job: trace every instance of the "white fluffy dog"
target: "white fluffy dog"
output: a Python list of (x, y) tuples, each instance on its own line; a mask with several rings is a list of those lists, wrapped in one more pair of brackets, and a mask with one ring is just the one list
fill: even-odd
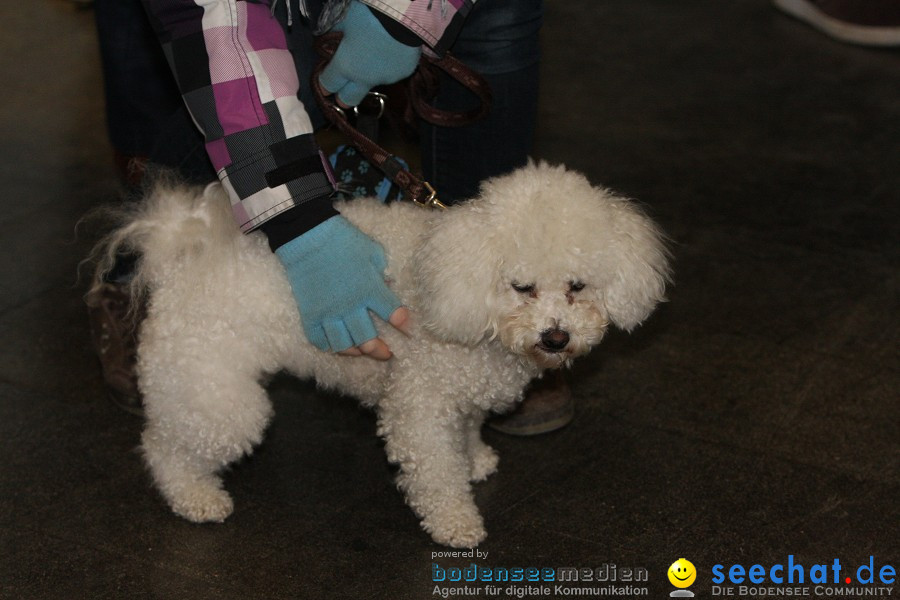
[(415, 317), (408, 337), (380, 322), (379, 333), (395, 354), (386, 362), (321, 353), (304, 339), (298, 311), (284, 271), (261, 233), (242, 235), (234, 225), (226, 195), (217, 183), (204, 189), (161, 187), (105, 241), (99, 277), (117, 252), (131, 249), (141, 254), (133, 287), (148, 294), (149, 304), (140, 335), (138, 370), (147, 421), (142, 437), (143, 452), (157, 486), (175, 513), (195, 522), (222, 521), (234, 510), (218, 473), (258, 445), (273, 411), (260, 379), (282, 369), (353, 396), (375, 409), (389, 461), (399, 465), (398, 486), (434, 541), (456, 547), (474, 547), (487, 536), (470, 487), (497, 470), (498, 455), (480, 439), (480, 429), (488, 411), (506, 411), (519, 400), (527, 383), (546, 369), (564, 366), (602, 340), (609, 323), (630, 331), (662, 300), (668, 273), (666, 250), (656, 226), (628, 201), (563, 168), (539, 164), (484, 183), (479, 198), (445, 211), (431, 212), (403, 202), (384, 206), (371, 198), (338, 204), (341, 214), (384, 246), (388, 259), (386, 279)]

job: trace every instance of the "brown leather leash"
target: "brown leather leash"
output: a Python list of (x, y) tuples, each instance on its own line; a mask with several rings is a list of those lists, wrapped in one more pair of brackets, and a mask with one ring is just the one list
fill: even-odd
[[(434, 125), (450, 127), (462, 126), (482, 118), (490, 111), (491, 95), (489, 86), (483, 78), (451, 55), (438, 58), (423, 53), (417, 69), (408, 81), (408, 95), (412, 109), (421, 118)], [(436, 190), (426, 181), (414, 175), (389, 152), (351, 125), (344, 109), (337, 105), (335, 97), (326, 93), (319, 83), (319, 77), (340, 43), (343, 34), (334, 32), (317, 37), (316, 50), (321, 58), (313, 71), (311, 87), (325, 118), (341, 131), (363, 155), (401, 188), (414, 203), (431, 208), (447, 208), (438, 198)], [(439, 69), (473, 92), (480, 99), (480, 104), (469, 112), (455, 112), (438, 109), (430, 104), (438, 91)]]

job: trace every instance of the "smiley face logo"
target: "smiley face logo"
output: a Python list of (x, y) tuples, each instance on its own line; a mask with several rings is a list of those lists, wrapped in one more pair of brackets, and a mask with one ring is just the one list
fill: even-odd
[(678, 588), (687, 588), (695, 581), (697, 572), (693, 564), (684, 558), (680, 558), (669, 567), (667, 574), (672, 585)]

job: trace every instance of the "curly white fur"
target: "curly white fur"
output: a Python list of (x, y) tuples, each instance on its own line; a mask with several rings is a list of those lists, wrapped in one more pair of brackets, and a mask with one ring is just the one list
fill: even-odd
[(386, 275), (392, 288), (411, 309), (415, 319), (408, 338), (382, 323), (379, 331), (395, 353), (386, 363), (319, 352), (304, 339), (295, 302), (281, 266), (261, 234), (241, 235), (234, 226), (224, 191), (215, 183), (204, 190), (166, 186), (155, 190), (136, 215), (107, 239), (104, 252), (108, 260), (125, 245), (142, 253), (135, 287), (147, 290), (150, 301), (140, 337), (138, 370), (147, 419), (141, 446), (157, 486), (175, 512), (192, 521), (222, 521), (233, 511), (232, 499), (222, 487), (219, 471), (258, 445), (273, 409), (259, 381), (262, 375), (283, 369), (356, 397), (378, 412), (378, 432), (385, 440), (388, 460), (399, 465), (398, 483), (426, 531), (439, 543), (460, 547), (475, 546), (487, 536), (470, 487), (496, 470), (498, 455), (479, 436), (486, 412), (508, 410), (519, 398), (527, 383), (544, 369), (564, 365), (600, 342), (609, 322), (628, 331), (644, 319), (662, 299), (668, 274), (667, 255), (658, 229), (633, 204), (563, 168), (539, 164), (487, 182), (478, 199), (436, 214), (405, 204), (382, 205), (368, 198), (338, 205), (341, 214), (385, 246), (389, 264)]

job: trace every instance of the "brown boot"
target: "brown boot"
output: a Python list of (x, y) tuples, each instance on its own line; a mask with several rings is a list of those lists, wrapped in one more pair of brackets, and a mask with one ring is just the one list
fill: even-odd
[(108, 387), (109, 395), (118, 406), (129, 412), (139, 415), (143, 414), (141, 395), (138, 389), (136, 369), (137, 334), (140, 323), (144, 316), (142, 308), (129, 315), (129, 309), (131, 300), (127, 284), (105, 283), (94, 289), (85, 297), (88, 308), (92, 342), (101, 364), (103, 377)]
[(535, 380), (527, 392), (523, 401), (513, 412), (495, 417), (487, 422), (490, 427), (503, 433), (521, 436), (529, 436), (558, 430), (570, 423), (574, 417), (574, 403), (571, 391), (561, 369), (547, 374), (543, 379)]

